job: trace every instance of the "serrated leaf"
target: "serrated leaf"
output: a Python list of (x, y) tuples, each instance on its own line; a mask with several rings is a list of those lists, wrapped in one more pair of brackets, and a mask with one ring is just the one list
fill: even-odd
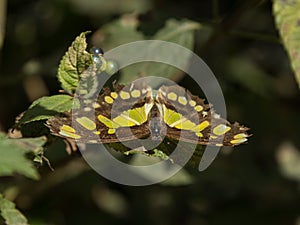
[(0, 134), (0, 176), (10, 176), (14, 174), (14, 173), (18, 173), (26, 176), (29, 178), (36, 179), (40, 178), (34, 166), (30, 160), (26, 158), (25, 154), (31, 151), (34, 151), (36, 147), (45, 144), (41, 140), (41, 138), (23, 139), (11, 139), (7, 138), (4, 134)]
[(299, 43), (300, 37), (300, 13), (299, 15), (300, 7), (300, 0), (273, 0), (273, 14), (275, 18), (276, 24), (283, 42), (283, 44), (286, 49), (288, 53), (295, 76), (300, 88), (300, 41)]
[[(171, 19), (167, 21), (165, 26), (154, 35), (151, 39), (166, 41), (175, 43), (180, 45), (189, 49), (193, 49), (194, 43), (194, 32), (202, 27), (200, 24), (192, 21), (186, 20), (179, 21), (174, 19)], [(126, 83), (131, 81), (137, 78), (142, 74), (146, 76), (158, 76), (174, 80), (178, 80), (183, 74), (180, 70), (172, 66), (166, 64), (160, 63), (146, 62), (132, 65), (127, 67), (122, 70), (122, 76), (120, 82)], [(159, 53), (162, 58), (170, 59), (178, 65), (187, 65), (188, 61), (191, 57), (188, 55), (184, 56), (179, 52), (175, 54), (174, 53), (170, 54), (170, 51), (162, 51), (161, 46), (155, 44), (151, 47), (153, 52)]]
[(19, 146), (20, 148), (24, 149), (28, 152), (29, 151), (34, 152), (36, 151), (46, 143), (46, 138), (44, 137), (37, 137), (35, 138), (17, 138), (19, 139), (8, 138), (6, 139), (7, 143), (8, 143)]
[(71, 96), (67, 95), (56, 95), (52, 96), (49, 96), (43, 97), (33, 102), (29, 108), (24, 114), (17, 122), (16, 126), (20, 126), (30, 122), (41, 120), (49, 119), (51, 117), (59, 113), (68, 111), (72, 109), (73, 103), (73, 99)]
[(26, 218), (16, 207), (14, 203), (6, 199), (0, 194), (0, 211), (1, 215), (4, 219), (6, 224), (9, 225), (28, 225), (27, 219)]
[(92, 57), (90, 53), (86, 51), (87, 46), (86, 39), (86, 35), (90, 32), (83, 32), (77, 37), (63, 57), (60, 63), (58, 70), (58, 79), (61, 83), (61, 87), (68, 93), (74, 93), (78, 85), (81, 75), (92, 63)]
[(82, 73), (81, 78), (80, 86), (77, 89), (77, 94), (83, 95), (83, 99), (84, 98), (88, 99), (89, 98), (99, 91), (98, 88), (99, 83), (98, 80), (98, 76), (100, 71), (94, 63), (92, 66), (91, 66), (86, 70)]

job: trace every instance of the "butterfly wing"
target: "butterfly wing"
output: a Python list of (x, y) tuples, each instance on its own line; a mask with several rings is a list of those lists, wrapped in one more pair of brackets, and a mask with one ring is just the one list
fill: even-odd
[(109, 88), (104, 88), (102, 94), (98, 96), (97, 101), (93, 103), (82, 103), (80, 109), (73, 109), (71, 113), (64, 113), (63, 115), (54, 117), (47, 121), (47, 125), (50, 129), (51, 133), (55, 135), (67, 138), (71, 138), (88, 143), (112, 143), (124, 141), (134, 140), (138, 138), (147, 138), (150, 134), (148, 126), (148, 115), (153, 105), (153, 101), (151, 89), (142, 83), (134, 82), (127, 86), (115, 84), (112, 90)]
[(188, 91), (176, 85), (172, 86), (162, 86), (158, 91), (156, 99), (157, 104), (160, 105), (162, 117), (164, 122), (167, 126), (167, 132), (166, 136), (170, 138), (203, 145), (228, 146), (238, 145), (247, 141), (248, 134), (247, 133), (248, 128), (242, 126), (237, 123), (231, 124), (226, 120), (220, 117), (212, 108), (210, 104), (205, 104), (203, 99), (201, 99), (197, 96), (193, 95)]

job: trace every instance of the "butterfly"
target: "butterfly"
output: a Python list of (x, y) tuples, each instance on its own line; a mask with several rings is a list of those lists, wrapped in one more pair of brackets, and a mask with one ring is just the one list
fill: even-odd
[(234, 146), (245, 143), (250, 135), (246, 132), (250, 129), (236, 122), (232, 124), (222, 118), (215, 112), (210, 104), (206, 104), (204, 100), (193, 94), (189, 91), (177, 85), (162, 85), (156, 90), (152, 88), (143, 82), (136, 81), (126, 85), (114, 83), (112, 88), (105, 87), (94, 102), (81, 103), (79, 108), (51, 118), (46, 123), (53, 135), (59, 136), (65, 138), (70, 138), (80, 142), (89, 143), (101, 143), (106, 144), (127, 142), (131, 141), (146, 140), (157, 143), (167, 140), (180, 141), (187, 143), (192, 143), (198, 145)]

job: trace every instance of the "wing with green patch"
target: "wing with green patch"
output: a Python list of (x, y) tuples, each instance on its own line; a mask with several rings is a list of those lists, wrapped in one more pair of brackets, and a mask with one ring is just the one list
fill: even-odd
[(133, 140), (140, 138), (147, 138), (150, 134), (148, 126), (148, 115), (154, 103), (152, 97), (151, 88), (142, 83), (134, 82), (127, 86), (115, 84), (112, 90), (109, 88), (104, 88), (102, 94), (98, 97), (96, 102), (85, 104), (69, 113), (65, 113), (59, 116), (51, 118), (47, 121), (47, 125), (50, 129), (52, 134), (63, 137), (70, 138), (89, 143), (110, 143)]
[(203, 99), (201, 99), (182, 88), (176, 85), (172, 86), (162, 86), (158, 91), (156, 99), (156, 103), (160, 109), (163, 120), (167, 127), (167, 137), (177, 140), (181, 140), (187, 142), (197, 143), (202, 145), (231, 146), (240, 144), (246, 142), (249, 135), (245, 132), (249, 129), (236, 123), (231, 124), (216, 113), (209, 104), (205, 104)]

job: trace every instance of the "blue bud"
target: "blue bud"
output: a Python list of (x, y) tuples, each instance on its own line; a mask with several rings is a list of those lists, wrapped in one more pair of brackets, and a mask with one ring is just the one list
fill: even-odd
[(103, 50), (101, 48), (97, 47), (93, 47), (90, 49), (90, 53), (96, 55), (94, 56), (103, 55), (104, 54)]

